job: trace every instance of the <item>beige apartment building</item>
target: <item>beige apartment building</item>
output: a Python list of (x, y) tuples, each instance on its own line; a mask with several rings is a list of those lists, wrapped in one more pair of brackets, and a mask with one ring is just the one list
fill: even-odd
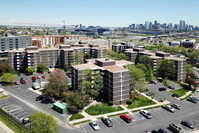
[(173, 81), (174, 80), (181, 81), (185, 80), (186, 74), (186, 59), (183, 57), (181, 57), (177, 55), (172, 55), (168, 53), (162, 52), (161, 51), (154, 53), (150, 51), (140, 48), (136, 48), (132, 49), (127, 49), (125, 50), (125, 54), (129, 57), (131, 62), (138, 63), (139, 63), (139, 57), (143, 55), (148, 55), (153, 61), (153, 69), (155, 73), (158, 67), (159, 67), (159, 63), (161, 59), (166, 59), (175, 61), (174, 62), (176, 67), (176, 71), (174, 77)]
[[(36, 46), (30, 46), (25, 48), (27, 49), (19, 50), (12, 50), (8, 51), (8, 60), (11, 65), (17, 70), (25, 70), (27, 67), (32, 66), (36, 68), (37, 68), (39, 64), (43, 64), (51, 68), (51, 67), (70, 68), (71, 63), (75, 61), (81, 64), (84, 63), (84, 54), (88, 53), (89, 54), (94, 58), (100, 58), (106, 55), (106, 48), (104, 47), (98, 47), (92, 48), (91, 46), (89, 47), (72, 47), (69, 45), (60, 45), (59, 48), (39, 48)], [(91, 52), (93, 50), (96, 52)], [(103, 51), (103, 52), (100, 51), (104, 50)]]
[(83, 91), (83, 89), (79, 86), (81, 85), (83, 80), (85, 80), (84, 76), (84, 72), (86, 69), (90, 69), (93, 70), (93, 74), (92, 77), (95, 78), (95, 76), (96, 72), (100, 72), (103, 78), (103, 81), (104, 87), (102, 88), (104, 96), (104, 100), (107, 101), (113, 101), (114, 104), (122, 104), (126, 103), (129, 98), (130, 90), (130, 71), (127, 69), (123, 67), (128, 64), (134, 65), (132, 64), (134, 63), (124, 60), (117, 61), (113, 60), (104, 58), (99, 58), (101, 59), (89, 59), (87, 60), (87, 64), (76, 65), (72, 66), (72, 88), (75, 90)]

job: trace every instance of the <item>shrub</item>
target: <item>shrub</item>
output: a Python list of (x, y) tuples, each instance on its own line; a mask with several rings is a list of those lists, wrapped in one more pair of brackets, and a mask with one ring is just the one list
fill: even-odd
[(133, 102), (133, 100), (132, 99), (128, 99), (127, 104), (132, 104)]
[(109, 104), (111, 107), (113, 105), (113, 101), (109, 101), (108, 105)]
[(147, 91), (146, 88), (142, 88), (138, 91), (142, 92), (146, 92)]

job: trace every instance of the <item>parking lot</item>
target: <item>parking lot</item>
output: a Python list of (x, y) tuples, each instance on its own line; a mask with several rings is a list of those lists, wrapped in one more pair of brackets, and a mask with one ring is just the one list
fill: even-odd
[(34, 111), (33, 110), (29, 108), (25, 105), (21, 103), (19, 103), (19, 101), (14, 100), (10, 97), (7, 98), (2, 100), (0, 100), (0, 107), (7, 112), (19, 120), (23, 118), (29, 117), (33, 112), (34, 114)]
[[(163, 99), (164, 98), (165, 98), (170, 101), (172, 99), (171, 97), (172, 93), (168, 92), (171, 90), (168, 88), (167, 87), (167, 91), (160, 92), (159, 89), (160, 88), (166, 87), (163, 85), (164, 84), (159, 82), (156, 84), (149, 84), (145, 85), (145, 88), (149, 90), (149, 92), (150, 92), (154, 94), (153, 97), (154, 99), (158, 100), (158, 101)], [(170, 86), (172, 86), (176, 89), (182, 88), (180, 86), (180, 85), (172, 81), (170, 81)], [(146, 93), (148, 93), (147, 91)]]
[[(139, 124), (143, 122), (144, 121), (148, 121), (150, 124), (151, 119), (148, 119), (147, 119), (142, 115), (138, 112), (132, 114), (128, 114), (128, 116), (130, 116), (132, 120), (132, 122), (131, 123), (127, 123), (122, 119), (120, 117), (110, 118), (111, 119), (113, 123), (113, 127), (108, 127), (100, 120), (97, 121), (98, 124), (100, 128), (100, 130), (96, 132), (104, 133), (105, 132), (113, 132), (113, 130), (117, 132), (122, 132), (122, 129), (119, 127), (125, 128), (123, 127), (127, 128), (132, 127), (136, 124), (135, 123)], [(162, 116), (170, 115), (174, 115), (174, 113), (172, 113), (162, 108), (156, 108), (158, 109), (154, 109), (149, 111), (152, 115), (153, 117), (152, 119), (154, 119), (158, 118)], [(95, 132), (92, 128), (87, 122), (86, 124), (84, 124), (80, 125), (79, 131), (80, 130), (86, 133)], [(178, 111), (180, 110), (176, 110), (176, 113), (180, 112)], [(165, 128), (164, 129), (169, 132), (169, 130)]]

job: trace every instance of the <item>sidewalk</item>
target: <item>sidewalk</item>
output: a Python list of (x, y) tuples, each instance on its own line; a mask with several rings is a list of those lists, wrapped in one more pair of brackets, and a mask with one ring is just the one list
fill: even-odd
[(176, 99), (180, 100), (184, 98), (192, 93), (192, 91), (188, 91), (186, 94), (181, 97), (180, 97)]
[(11, 129), (7, 127), (4, 123), (0, 121), (0, 132), (3, 133), (14, 133)]

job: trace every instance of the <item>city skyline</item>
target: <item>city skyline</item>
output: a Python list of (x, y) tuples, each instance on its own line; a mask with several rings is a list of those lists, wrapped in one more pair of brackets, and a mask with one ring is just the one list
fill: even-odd
[(161, 2), (158, 0), (153, 0), (149, 1), (143, 0), (139, 1), (135, 0), (132, 1), (128, 0), (123, 1), (119, 0), (116, 2), (112, 0), (107, 1), (103, 0), (94, 2), (90, 0), (82, 1), (78, 0), (74, 2), (66, 0), (60, 0), (59, 3), (52, 0), (49, 0), (48, 2), (36, 0), (34, 1), (27, 1), (23, 0), (15, 1), (10, 0), (10, 1), (1, 1), (2, 8), (1, 6), (0, 12), (3, 12), (0, 17), (0, 24), (26, 23), (61, 24), (63, 24), (63, 20), (65, 20), (67, 24), (82, 24), (88, 26), (90, 25), (112, 27), (126, 27), (132, 23), (139, 24), (144, 24), (145, 21), (154, 22), (155, 19), (160, 23), (167, 23), (179, 24), (179, 20), (185, 20), (186, 24), (198, 26), (199, 24), (199, 20), (194, 16), (195, 12), (199, 11), (197, 7), (199, 1), (190, 0), (188, 4), (186, 0), (174, 0), (176, 1), (169, 0), (166, 2)]

